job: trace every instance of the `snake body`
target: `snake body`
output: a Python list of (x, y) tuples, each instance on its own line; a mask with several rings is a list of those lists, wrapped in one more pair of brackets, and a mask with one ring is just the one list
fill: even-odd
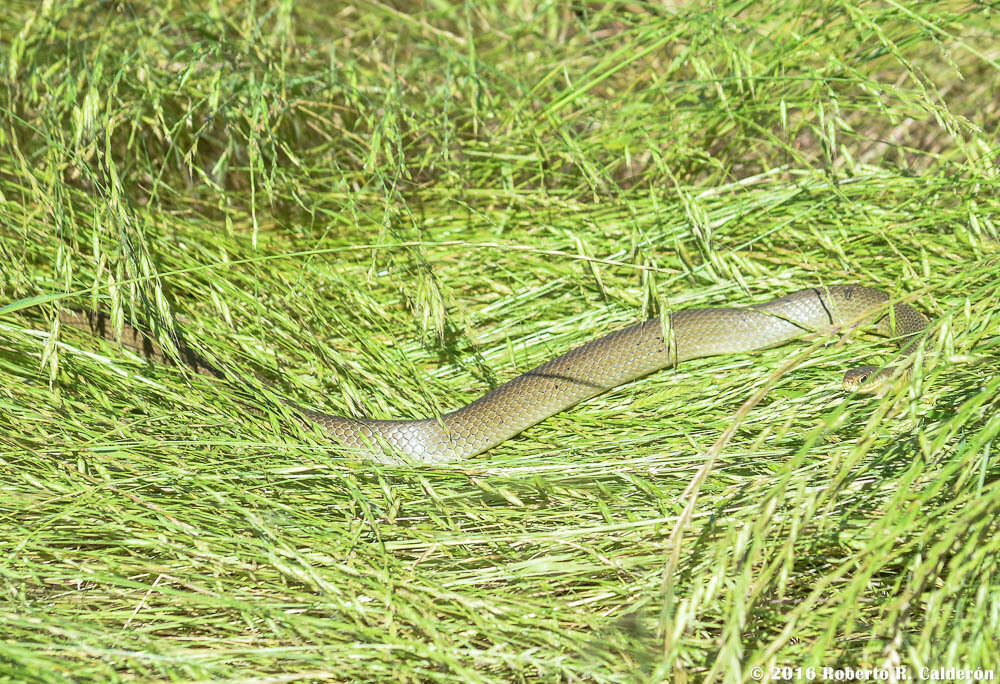
[[(544, 419), (579, 402), (657, 370), (694, 358), (754, 351), (778, 345), (808, 332), (875, 322), (875, 333), (909, 339), (926, 327), (927, 319), (911, 306), (899, 302), (889, 307), (890, 297), (880, 290), (857, 285), (805, 289), (749, 308), (704, 308), (684, 310), (669, 315), (667, 339), (660, 319), (651, 319), (595, 339), (511, 380), (465, 406), (437, 418), (397, 420), (354, 419), (302, 409), (303, 414), (325, 428), (338, 442), (387, 462), (399, 462), (398, 455), (415, 462), (440, 463), (473, 456), (499, 444)], [(890, 375), (887, 371), (867, 366), (848, 370), (843, 382), (848, 389), (871, 389)], [(916, 347), (911, 340), (907, 352)]]
[[(660, 369), (700, 357), (749, 352), (775, 346), (809, 332), (873, 323), (875, 333), (901, 338), (907, 354), (916, 348), (914, 336), (927, 326), (927, 318), (904, 302), (890, 305), (890, 296), (880, 290), (854, 285), (804, 289), (773, 300), (745, 308), (699, 308), (670, 313), (666, 326), (657, 318), (627, 327), (589, 342), (516, 377), (469, 404), (439, 417), (413, 420), (382, 420), (336, 416), (305, 409), (289, 401), (284, 402), (323, 428), (339, 443), (384, 463), (416, 462), (441, 463), (474, 456), (508, 439), (532, 425), (579, 402)], [(891, 375), (890, 369), (865, 366), (846, 371), (844, 386), (852, 390), (873, 391)], [(113, 339), (105, 315), (63, 311), (59, 321)], [(168, 360), (150, 336), (127, 324), (119, 341), (152, 359)], [(197, 370), (226, 379), (226, 375), (194, 351), (179, 334), (174, 341), (184, 362)]]

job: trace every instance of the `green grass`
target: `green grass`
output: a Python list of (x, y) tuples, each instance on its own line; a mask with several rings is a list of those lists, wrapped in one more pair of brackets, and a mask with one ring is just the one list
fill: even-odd
[[(1000, 375), (1000, 168), (1000, 15), (984, 3), (896, 2), (834, 3), (486, 4), (168, 3), (13, 2), (0, 13), (0, 362), (0, 677), (7, 681), (748, 681), (755, 666), (924, 667), (996, 668), (1000, 660)], [(279, 395), (334, 413), (416, 418), (453, 408), (557, 353), (648, 315), (694, 306), (761, 301), (813, 284), (865, 283), (897, 293), (934, 320), (908, 384), (880, 399), (845, 395), (839, 378), (853, 359), (891, 360), (897, 350), (880, 339), (804, 341), (756, 355), (710, 358), (667, 369), (555, 416), (480, 457), (444, 467), (385, 468), (350, 457), (272, 402)], [(187, 339), (225, 368), (260, 380), (251, 388), (156, 364), (54, 323), (56, 307), (91, 304), (152, 326), (162, 341), (182, 316)]]

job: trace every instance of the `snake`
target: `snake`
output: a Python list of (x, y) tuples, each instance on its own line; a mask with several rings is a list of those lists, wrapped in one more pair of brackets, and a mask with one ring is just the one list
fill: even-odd
[[(766, 302), (743, 307), (713, 307), (685, 309), (638, 323), (590, 341), (505, 382), (465, 406), (439, 416), (420, 419), (390, 420), (332, 415), (304, 408), (289, 400), (282, 400), (344, 447), (385, 464), (416, 463), (437, 464), (471, 458), (494, 447), (543, 420), (578, 403), (659, 370), (702, 357), (753, 352), (776, 346), (805, 335), (868, 326), (876, 334), (897, 339), (903, 347), (903, 357), (915, 352), (918, 335), (928, 326), (928, 319), (913, 306), (895, 300), (879, 289), (858, 285), (837, 285), (802, 289)], [(847, 369), (841, 385), (848, 391), (880, 393), (896, 375), (894, 369), (867, 365)], [(150, 336), (127, 325), (124, 335), (134, 349), (163, 357)], [(185, 344), (180, 344), (181, 359), (190, 365), (223, 377), (222, 373)], [(61, 313), (61, 320), (77, 327), (98, 328), (101, 316)], [(106, 327), (101, 334), (110, 338)]]

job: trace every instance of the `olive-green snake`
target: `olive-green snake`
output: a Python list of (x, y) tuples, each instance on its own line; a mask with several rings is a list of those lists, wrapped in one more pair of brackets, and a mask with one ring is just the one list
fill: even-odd
[[(927, 318), (906, 303), (890, 304), (890, 297), (880, 290), (851, 285), (809, 288), (749, 308), (704, 308), (684, 310), (670, 314), (665, 325), (658, 317), (600, 337), (508, 381), (468, 405), (439, 417), (414, 420), (382, 420), (341, 417), (307, 410), (286, 401), (311, 420), (325, 428), (340, 444), (386, 463), (412, 462), (441, 463), (474, 456), (508, 439), (532, 425), (583, 400), (667, 366), (694, 358), (753, 351), (775, 346), (814, 330), (818, 332), (873, 323), (875, 333), (900, 338), (909, 354), (916, 346), (914, 336), (927, 326)], [(848, 390), (872, 391), (892, 375), (890, 370), (867, 366), (847, 370), (843, 383)], [(154, 351), (156, 345), (130, 327), (126, 332), (134, 347)], [(219, 375), (215, 369), (184, 345), (181, 351), (185, 361)], [(70, 313), (61, 319), (78, 328), (83, 320), (92, 329), (97, 318)]]

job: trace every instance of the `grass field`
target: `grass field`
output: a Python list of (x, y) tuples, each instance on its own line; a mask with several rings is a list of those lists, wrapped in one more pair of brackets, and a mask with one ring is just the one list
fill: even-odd
[[(4, 681), (615, 681), (743, 681), (796, 678), (771, 667), (906, 668), (967, 668), (1000, 674), (1000, 292), (1000, 14), (986, 2), (465, 3), (185, 2), (10, 2), (0, 12), (0, 537), (0, 678)], [(750, 355), (709, 358), (656, 373), (555, 416), (481, 456), (442, 467), (382, 467), (346, 454), (273, 401), (280, 396), (335, 414), (413, 417), (445, 412), (572, 346), (650, 315), (701, 305), (748, 304), (813, 285), (852, 282), (887, 289), (932, 319), (908, 382), (881, 398), (845, 394), (839, 378), (855, 358), (891, 363), (898, 348), (875, 336), (820, 338)], [(249, 386), (146, 361), (117, 346), (56, 325), (58, 307), (90, 306), (151, 326), (165, 344), (179, 319), (189, 341), (222, 367), (254, 379)]]

